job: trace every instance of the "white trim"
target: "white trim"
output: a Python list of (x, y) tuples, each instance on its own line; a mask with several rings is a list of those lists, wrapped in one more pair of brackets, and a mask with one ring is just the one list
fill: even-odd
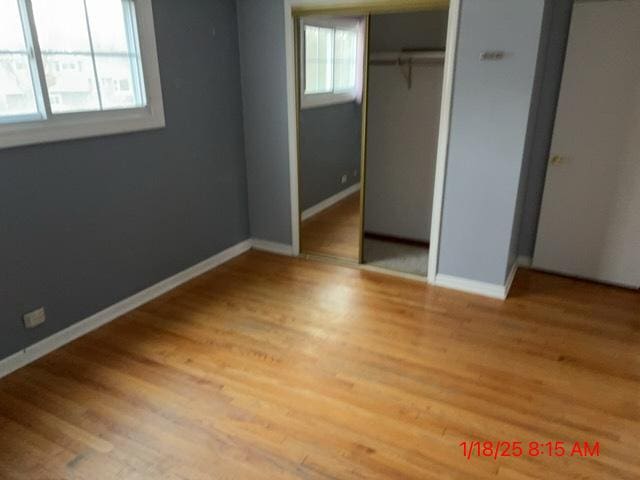
[(306, 25), (330, 29), (350, 30), (355, 31), (358, 29), (361, 21), (361, 16), (338, 16), (316, 15), (306, 15), (301, 18), (301, 26), (303, 27)]
[(359, 191), (361, 187), (360, 182), (359, 182), (330, 197), (307, 209), (302, 212), (301, 218), (303, 221), (308, 219), (323, 211), (341, 201), (351, 195)]
[(504, 300), (507, 298), (508, 290), (507, 285), (499, 285), (447, 275), (441, 274), (437, 274), (434, 285), (441, 287), (462, 291), (468, 293), (484, 296), (497, 299)]
[(512, 286), (514, 280), (518, 270), (520, 266), (518, 262), (516, 261), (513, 265), (511, 270), (506, 280), (505, 285), (505, 299), (507, 298)]
[(437, 277), (440, 248), (440, 243), (446, 172), (450, 134), (454, 79), (461, 5), (459, 0), (450, 0), (444, 68), (443, 88), (437, 153), (434, 190), (428, 271), (428, 278), (430, 283), (437, 284)]
[(165, 120), (154, 24), (151, 0), (134, 0), (145, 89), (147, 97), (147, 106), (143, 108), (54, 115), (44, 120), (0, 125), (0, 149), (49, 142), (101, 136), (161, 128), (165, 127)]
[[(363, 68), (362, 62), (363, 56), (359, 54), (363, 33), (360, 18), (348, 18), (320, 16), (308, 16), (300, 19), (299, 61), (300, 87), (300, 109), (303, 110), (342, 104), (356, 102), (359, 96), (358, 80), (362, 83), (362, 75), (356, 75), (356, 85), (351, 89), (344, 91), (333, 91), (309, 94), (305, 93), (306, 75), (306, 68), (305, 57), (306, 53), (305, 32), (305, 26), (318, 27), (332, 30), (334, 34), (333, 43), (333, 49), (335, 54), (335, 30), (350, 31), (357, 35), (356, 54), (356, 72), (361, 72)], [(332, 88), (335, 88), (335, 59), (333, 54), (332, 59)]]
[(287, 256), (291, 256), (298, 255), (293, 253), (293, 247), (290, 245), (265, 240), (257, 239), (251, 239), (251, 247), (256, 250), (261, 251)]
[(435, 282), (435, 286), (462, 291), (468, 293), (489, 297), (503, 300), (506, 299), (505, 286), (483, 282), (442, 274), (437, 274)]
[(10, 124), (5, 128), (0, 126), (0, 149), (28, 145), (58, 141), (103, 136), (161, 128), (165, 126), (164, 115), (158, 114), (149, 107), (144, 109), (134, 110), (112, 111), (66, 115), (61, 118), (53, 117), (47, 120), (17, 124)]
[(15, 354), (0, 361), (0, 378), (1, 378), (49, 353), (135, 309), (218, 266), (242, 254), (250, 249), (252, 245), (251, 240), (245, 240), (209, 258), (135, 294), (91, 316), (20, 351)]
[[(461, 5), (460, 0), (450, 0), (448, 27), (444, 69), (443, 90), (435, 181), (431, 234), (431, 245), (429, 259), (428, 277), (429, 283), (436, 283), (438, 263), (443, 201), (450, 128), (455, 65)], [(294, 42), (294, 25), (292, 11), (293, 6), (330, 6), (336, 3), (332, 0), (283, 0), (284, 6), (287, 91), (290, 176), (291, 208), (293, 255), (300, 254), (299, 238), (299, 223), (300, 219), (298, 173), (298, 145), (297, 132), (295, 51)], [(385, 1), (365, 2), (377, 6)]]

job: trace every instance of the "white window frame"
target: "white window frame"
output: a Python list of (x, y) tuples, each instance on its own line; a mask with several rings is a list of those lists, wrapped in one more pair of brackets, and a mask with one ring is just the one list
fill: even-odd
[[(321, 17), (308, 17), (300, 19), (300, 109), (306, 109), (315, 108), (345, 103), (360, 101), (362, 93), (362, 77), (364, 49), (364, 36), (361, 19)], [(306, 53), (305, 26), (309, 26), (341, 30), (347, 30), (356, 31), (358, 40), (357, 49), (356, 74), (356, 85), (353, 90), (334, 92), (305, 94), (306, 79)]]
[[(146, 103), (144, 107), (138, 108), (71, 113), (62, 113), (51, 115), (44, 119), (17, 118), (15, 123), (0, 123), (0, 149), (49, 142), (110, 135), (161, 128), (165, 127), (165, 118), (157, 52), (155, 31), (151, 0), (134, 0), (136, 22), (140, 51), (140, 61), (143, 74)], [(31, 49), (33, 61), (42, 62), (38, 45), (27, 45), (27, 49)], [(34, 83), (40, 83), (40, 89), (46, 91), (45, 78), (35, 78)], [(29, 14), (29, 27), (34, 33), (33, 16)], [(48, 101), (47, 95), (37, 101)], [(50, 106), (47, 106), (40, 111), (50, 111)], [(36, 40), (34, 36), (26, 32), (27, 36)]]

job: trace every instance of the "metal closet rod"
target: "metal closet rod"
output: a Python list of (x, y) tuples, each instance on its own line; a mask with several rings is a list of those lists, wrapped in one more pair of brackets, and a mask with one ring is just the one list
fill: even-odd
[(444, 63), (445, 50), (424, 50), (403, 50), (396, 52), (389, 52), (371, 53), (369, 61), (369, 65), (389, 65), (393, 66), (414, 65), (427, 65), (437, 63)]
[(406, 81), (408, 90), (411, 90), (413, 85), (413, 69), (418, 66), (439, 65), (444, 64), (445, 50), (405, 50), (398, 52), (384, 52), (370, 55), (369, 65), (380, 65), (399, 66), (401, 72)]

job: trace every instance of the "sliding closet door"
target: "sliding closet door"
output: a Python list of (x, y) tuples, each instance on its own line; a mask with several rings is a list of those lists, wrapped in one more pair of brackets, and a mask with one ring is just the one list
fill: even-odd
[(541, 269), (636, 288), (640, 287), (640, 57), (637, 50), (640, 45), (640, 0), (576, 3), (574, 11), (543, 201), (534, 261), (534, 266)]

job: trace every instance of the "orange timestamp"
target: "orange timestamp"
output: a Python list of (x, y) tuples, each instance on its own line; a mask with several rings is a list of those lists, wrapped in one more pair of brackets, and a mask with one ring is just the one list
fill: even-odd
[(527, 442), (519, 441), (464, 441), (459, 444), (462, 453), (467, 460), (471, 460), (471, 458), (493, 458), (494, 460), (505, 457), (581, 457), (600, 457), (600, 441), (589, 442), (542, 441), (531, 441)]

